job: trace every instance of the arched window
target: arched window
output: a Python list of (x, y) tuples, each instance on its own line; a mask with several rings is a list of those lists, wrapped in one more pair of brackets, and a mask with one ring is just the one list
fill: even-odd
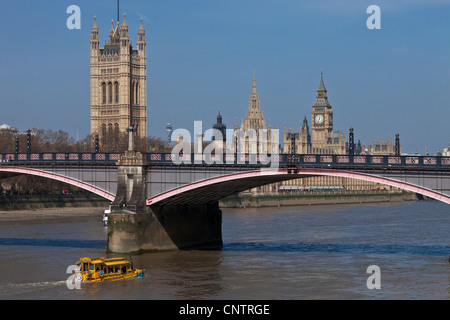
[(115, 85), (115, 103), (119, 103), (119, 84), (116, 80)]
[(119, 140), (119, 125), (118, 123), (114, 123), (114, 139), (116, 139), (116, 142), (118, 138)]
[(108, 125), (108, 135), (112, 135), (113, 131), (113, 126), (110, 122)]
[(131, 104), (134, 104), (134, 95), (135, 87), (135, 83), (133, 82), (131, 86), (130, 94), (130, 98)]
[(102, 85), (102, 103), (105, 104), (106, 104), (106, 83), (103, 82)]
[(107, 132), (106, 125), (104, 122), (102, 125), (101, 137), (102, 145), (105, 145), (106, 143), (106, 136)]
[(139, 85), (140, 84), (136, 83), (136, 90), (135, 99), (135, 103), (138, 104), (139, 102)]
[(112, 91), (112, 84), (110, 81), (108, 84), (108, 102), (111, 103), (112, 103), (113, 100), (112, 99), (113, 94)]

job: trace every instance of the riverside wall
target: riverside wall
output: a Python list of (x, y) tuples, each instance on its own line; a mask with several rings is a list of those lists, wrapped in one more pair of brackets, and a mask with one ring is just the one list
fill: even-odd
[(416, 194), (412, 193), (404, 193), (400, 192), (396, 193), (388, 192), (343, 193), (333, 192), (327, 193), (315, 192), (304, 192), (300, 193), (288, 193), (266, 194), (254, 194), (244, 193), (228, 197), (220, 200), (219, 204), (221, 208), (238, 208), (261, 207), (299, 206), (321, 205), (354, 204), (388, 202), (393, 202), (412, 201), (419, 200)]
[(109, 200), (94, 196), (88, 195), (18, 195), (13, 196), (0, 196), (0, 210), (6, 211), (15, 210), (37, 210), (51, 208), (94, 207), (101, 207), (108, 208), (111, 202)]

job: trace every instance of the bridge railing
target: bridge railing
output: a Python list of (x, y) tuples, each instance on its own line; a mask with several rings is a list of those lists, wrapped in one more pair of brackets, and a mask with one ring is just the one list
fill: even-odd
[[(214, 155), (192, 154), (181, 154), (176, 157), (168, 153), (147, 153), (147, 164), (152, 165), (174, 166), (180, 164), (187, 165), (222, 166), (269, 167), (274, 165), (270, 161), (276, 161), (276, 166), (283, 167), (320, 167), (349, 168), (388, 168), (435, 169), (450, 170), (450, 157), (406, 155), (402, 156), (384, 155), (333, 155), (299, 154), (262, 155), (242, 154), (218, 154)], [(115, 165), (119, 158), (120, 153), (0, 153), (0, 163), (4, 165), (49, 164), (58, 164)]]
[(63, 152), (55, 153), (46, 152), (48, 153), (0, 153), (0, 163), (7, 164), (26, 164), (30, 163), (35, 164), (49, 164), (66, 163), (70, 164), (89, 163), (94, 164), (98, 163), (107, 164), (115, 164), (119, 158), (119, 153), (61, 153)]
[(151, 153), (147, 155), (147, 162), (151, 165), (176, 165), (175, 160), (184, 164), (214, 165), (251, 166), (271, 166), (266, 162), (269, 160), (278, 162), (279, 167), (332, 167), (341, 168), (346, 167), (359, 168), (417, 168), (432, 169), (441, 168), (445, 170), (450, 170), (450, 157), (432, 156), (404, 156), (382, 155), (328, 155), (306, 154), (282, 154), (274, 156), (268, 155), (230, 154), (208, 156), (195, 154), (179, 155), (178, 159), (174, 159), (173, 154), (161, 153)]

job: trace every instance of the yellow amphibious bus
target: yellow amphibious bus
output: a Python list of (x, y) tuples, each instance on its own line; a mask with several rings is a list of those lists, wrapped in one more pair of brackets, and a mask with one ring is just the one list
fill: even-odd
[(79, 268), (77, 275), (77, 280), (83, 282), (100, 282), (108, 280), (118, 280), (139, 277), (143, 277), (144, 273), (144, 269), (134, 269), (131, 263), (124, 258), (111, 258), (107, 259), (103, 258), (90, 258), (86, 257), (78, 260), (76, 264)]

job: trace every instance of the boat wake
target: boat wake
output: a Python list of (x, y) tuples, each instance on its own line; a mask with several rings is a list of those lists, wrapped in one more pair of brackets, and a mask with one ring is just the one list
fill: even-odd
[(42, 288), (51, 287), (55, 286), (66, 285), (66, 280), (62, 280), (64, 281), (45, 281), (41, 282), (25, 283), (9, 283), (2, 285), (0, 285), (0, 291), (4, 292), (9, 289), (25, 289)]

